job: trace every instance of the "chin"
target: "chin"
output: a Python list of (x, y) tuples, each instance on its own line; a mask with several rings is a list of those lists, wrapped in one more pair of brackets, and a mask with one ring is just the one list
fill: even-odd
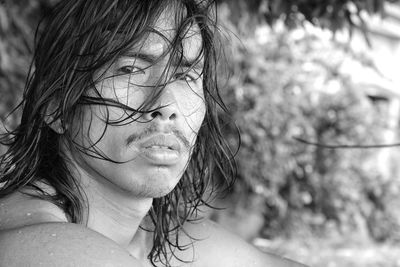
[(143, 179), (143, 183), (141, 187), (142, 189), (140, 195), (146, 197), (157, 198), (162, 197), (168, 194), (173, 191), (182, 176), (182, 173), (176, 174), (174, 175), (170, 173), (161, 171), (156, 173), (149, 174)]
[(151, 187), (153, 188), (145, 187), (144, 189), (140, 194), (141, 197), (148, 198), (160, 198), (165, 196), (171, 192), (172, 192), (175, 187), (164, 187), (159, 186), (155, 187)]

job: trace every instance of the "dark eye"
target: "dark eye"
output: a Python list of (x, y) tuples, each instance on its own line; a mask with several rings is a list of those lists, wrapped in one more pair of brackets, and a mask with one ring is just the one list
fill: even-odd
[(198, 77), (189, 73), (176, 73), (175, 75), (175, 79), (180, 80), (182, 80), (188, 82), (195, 82), (198, 78)]
[(145, 74), (145, 70), (141, 68), (135, 66), (129, 65), (128, 66), (124, 66), (118, 69), (121, 73), (126, 74)]

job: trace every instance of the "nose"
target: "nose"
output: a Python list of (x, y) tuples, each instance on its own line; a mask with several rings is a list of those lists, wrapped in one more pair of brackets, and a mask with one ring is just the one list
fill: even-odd
[(154, 111), (150, 112), (150, 119), (156, 119), (158, 118), (162, 120), (175, 120), (177, 116), (175, 108), (170, 106), (171, 105), (166, 105), (168, 106), (163, 106), (158, 109)]
[(156, 109), (155, 110), (150, 112), (146, 115), (149, 120), (159, 119), (164, 121), (175, 120), (177, 119), (179, 112), (177, 102), (173, 94), (169, 85), (167, 87), (163, 88), (163, 90), (161, 94), (152, 109)]

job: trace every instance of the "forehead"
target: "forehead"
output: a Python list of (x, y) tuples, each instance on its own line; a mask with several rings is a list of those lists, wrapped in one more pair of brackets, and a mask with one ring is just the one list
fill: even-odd
[[(154, 31), (151, 31), (146, 38), (139, 43), (135, 50), (139, 49), (159, 57), (169, 50), (174, 40), (178, 34), (180, 34), (182, 50), (183, 50), (183, 56), (188, 59), (194, 59), (198, 57), (201, 51), (202, 45), (202, 40), (199, 27), (197, 23), (188, 24), (188, 26), (183, 28), (175, 22), (173, 14), (170, 12), (164, 11), (154, 25)], [(181, 32), (178, 32), (178, 27), (181, 28)]]

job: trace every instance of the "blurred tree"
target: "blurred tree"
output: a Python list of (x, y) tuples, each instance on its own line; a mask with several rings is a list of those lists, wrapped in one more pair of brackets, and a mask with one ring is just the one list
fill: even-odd
[[(380, 137), (386, 126), (385, 114), (378, 112), (374, 104), (366, 95), (365, 86), (352, 82), (352, 73), (341, 72), (341, 67), (345, 61), (353, 60), (375, 71), (373, 61), (367, 55), (352, 50), (348, 46), (333, 40), (329, 41), (315, 34), (296, 30), (296, 26), (308, 21), (315, 25), (328, 28), (333, 32), (344, 27), (351, 31), (358, 27), (367, 34), (367, 29), (352, 21), (346, 21), (335, 16), (330, 20), (326, 12), (315, 12), (312, 17), (303, 15), (305, 7), (286, 10), (281, 6), (308, 3), (310, 9), (326, 8), (326, 2), (314, 1), (315, 5), (311, 5), (311, 1), (228, 1), (222, 7), (221, 16), (229, 16), (233, 32), (247, 32), (238, 40), (230, 40), (227, 44), (234, 52), (229, 56), (231, 76), (227, 81), (228, 87), (225, 97), (242, 136), (242, 145), (237, 157), (239, 168), (239, 177), (235, 194), (245, 191), (245, 198), (261, 195), (264, 199), (265, 226), (263, 236), (272, 237), (283, 233), (291, 235), (299, 231), (316, 231), (326, 235), (331, 226), (346, 235), (357, 233), (364, 236), (369, 234), (376, 239), (394, 239), (393, 226), (400, 227), (399, 220), (392, 217), (394, 213), (385, 200), (389, 188), (400, 188), (394, 176), (389, 180), (372, 171), (374, 167), (372, 160), (377, 150), (363, 150), (329, 149), (318, 146), (309, 146), (295, 141), (293, 137), (300, 137), (322, 144), (351, 144), (362, 145), (379, 143), (383, 141)], [(383, 6), (370, 7), (371, 2), (353, 1), (330, 1), (332, 5), (339, 5), (331, 12), (338, 12), (339, 7), (362, 17), (366, 13), (384, 13)], [(272, 3), (279, 5), (273, 20), (263, 20), (270, 9), (264, 6)], [(263, 26), (265, 21), (271, 26), (283, 20), (288, 27), (281, 31)], [(387, 223), (378, 224), (379, 218), (391, 218)], [(227, 127), (227, 136), (233, 136), (234, 129)], [(287, 19), (289, 12), (293, 16)]]
[(236, 0), (218, 0), (219, 3), (225, 3), (230, 6), (231, 14), (230, 19), (238, 26), (243, 23), (243, 18), (246, 22), (246, 28), (257, 25), (264, 21), (272, 26), (278, 21), (283, 21), (288, 28), (293, 28), (303, 24), (306, 21), (316, 26), (329, 29), (334, 32), (340, 29), (346, 28), (351, 31), (355, 28), (365, 29), (366, 25), (365, 20), (367, 14), (379, 14), (385, 17), (385, 3), (395, 3), (399, 0), (332, 0), (325, 1), (315, 0), (250, 0), (246, 1)]
[[(3, 123), (7, 115), (15, 106), (19, 99), (23, 88), (29, 66), (31, 61), (35, 29), (41, 15), (48, 10), (54, 1), (50, 0), (44, 0), (40, 1), (34, 0), (27, 0), (13, 1), (9, 0), (0, 2), (0, 119)], [(12, 127), (16, 120), (15, 113), (8, 121), (8, 125)]]
[[(239, 168), (239, 177), (236, 191), (248, 190), (247, 196), (254, 194), (262, 195), (268, 209), (265, 210), (266, 224), (264, 234), (269, 237), (283, 233), (291, 234), (299, 228), (290, 229), (290, 225), (295, 224), (322, 229), (331, 222), (336, 223), (345, 230), (354, 230), (354, 227), (360, 227), (354, 217), (364, 216), (364, 209), (370, 210), (372, 204), (368, 201), (363, 185), (370, 177), (361, 163), (374, 151), (346, 150), (337, 150), (305, 145), (296, 141), (293, 137), (302, 137), (322, 143), (352, 143), (361, 144), (379, 142), (378, 136), (382, 121), (361, 89), (351, 82), (347, 75), (339, 71), (341, 62), (349, 56), (345, 50), (339, 49), (332, 43), (324, 43), (316, 36), (306, 35), (300, 39), (293, 38), (287, 31), (280, 34), (270, 34), (266, 43), (258, 43), (255, 38), (243, 39), (232, 59), (233, 75), (224, 94), (242, 136), (242, 145), (237, 157)], [(234, 133), (233, 129), (226, 129), (228, 137)]]
[[(5, 131), (4, 127), (13, 128), (18, 120), (18, 113), (9, 114), (16, 106), (19, 101), (23, 90), (33, 51), (35, 30), (40, 18), (57, 1), (51, 0), (20, 0), (16, 1), (10, 0), (4, 0), (0, 2), (0, 133)], [(4, 148), (0, 145), (0, 154)]]

